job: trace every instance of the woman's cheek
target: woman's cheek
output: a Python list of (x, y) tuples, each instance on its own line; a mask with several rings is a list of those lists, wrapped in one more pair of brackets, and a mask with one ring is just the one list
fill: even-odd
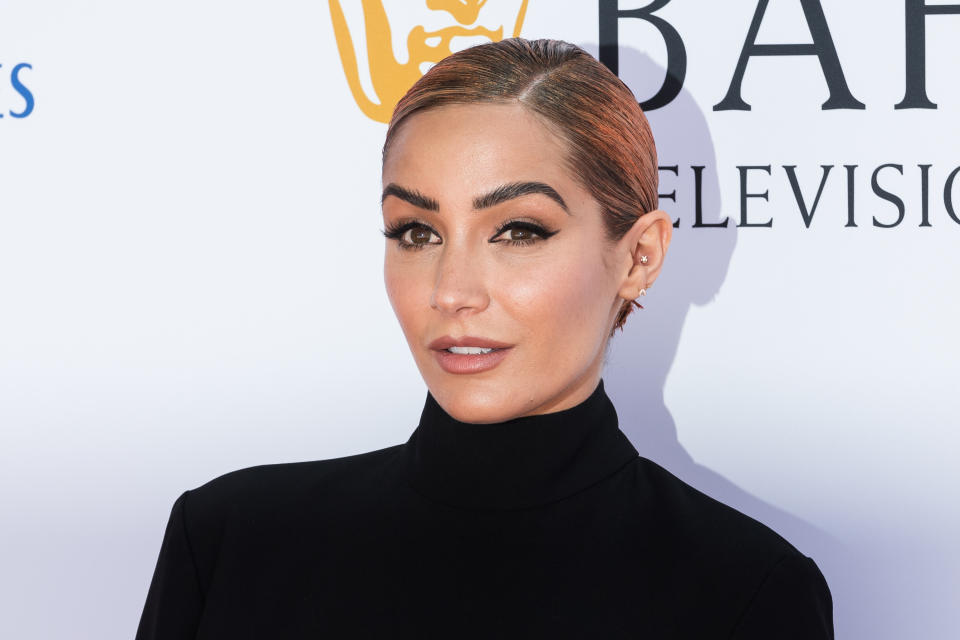
[(546, 265), (533, 265), (527, 264), (502, 275), (497, 289), (506, 296), (513, 315), (530, 320), (546, 319), (550, 309), (562, 299), (561, 286), (555, 270)]
[(427, 303), (420, 300), (416, 293), (416, 288), (420, 286), (415, 276), (409, 273), (409, 269), (404, 269), (400, 266), (395, 264), (389, 264), (385, 270), (385, 285), (391, 305), (402, 327), (406, 331), (416, 324), (416, 315), (425, 311), (417, 311), (417, 306), (423, 306)]
[(522, 328), (527, 339), (555, 353), (560, 343), (570, 344), (570, 327), (579, 323), (577, 310), (582, 296), (577, 290), (580, 286), (577, 278), (571, 279), (571, 274), (555, 263), (550, 265), (538, 265), (526, 264), (525, 268), (514, 270), (506, 277), (501, 278), (499, 285), (495, 289), (502, 297), (501, 304), (514, 321)]

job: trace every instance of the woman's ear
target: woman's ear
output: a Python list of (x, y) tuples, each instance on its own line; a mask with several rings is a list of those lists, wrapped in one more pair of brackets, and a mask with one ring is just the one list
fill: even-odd
[(626, 300), (633, 300), (639, 295), (641, 290), (646, 290), (651, 286), (659, 274), (672, 237), (673, 222), (664, 210), (657, 209), (644, 214), (637, 219), (630, 229), (618, 243), (618, 255), (622, 255), (626, 267), (624, 280), (618, 294)]

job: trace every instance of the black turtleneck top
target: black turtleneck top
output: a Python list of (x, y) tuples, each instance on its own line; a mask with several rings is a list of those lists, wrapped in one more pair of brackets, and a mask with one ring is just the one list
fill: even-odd
[(617, 414), (601, 382), (589, 398), (570, 409), (493, 424), (470, 424), (453, 419), (428, 392), (419, 424), (406, 443), (362, 454), (320, 461), (259, 466), (229, 473), (181, 495), (174, 503), (137, 633), (137, 640), (379, 638), (552, 638), (833, 639), (831, 593), (815, 563), (766, 526), (692, 488), (638, 452), (618, 427)]

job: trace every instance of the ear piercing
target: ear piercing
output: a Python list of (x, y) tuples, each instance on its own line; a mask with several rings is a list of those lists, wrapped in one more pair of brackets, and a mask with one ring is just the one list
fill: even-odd
[[(637, 296), (635, 296), (634, 302), (639, 308), (643, 308), (642, 306), (635, 302), (636, 298), (646, 295), (646, 288), (641, 288), (638, 292)], [(646, 264), (650, 261), (647, 255), (642, 255), (639, 260), (641, 264)]]
[[(647, 264), (648, 262), (648, 256), (644, 255), (640, 257), (640, 263), (643, 264)], [(641, 288), (638, 293), (638, 297), (647, 295), (646, 294), (646, 290), (645, 288)]]

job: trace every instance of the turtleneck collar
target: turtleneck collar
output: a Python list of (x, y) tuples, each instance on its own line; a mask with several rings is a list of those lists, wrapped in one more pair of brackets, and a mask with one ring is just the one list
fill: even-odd
[(404, 447), (406, 471), (411, 486), (424, 496), (446, 504), (469, 508), (500, 509), (526, 508), (548, 504), (572, 495), (608, 476), (639, 454), (619, 428), (615, 408), (606, 394), (602, 378), (594, 392), (580, 404), (557, 412), (517, 418), (498, 423), (484, 424), (464, 423), (450, 416), (428, 392), (419, 424)]

